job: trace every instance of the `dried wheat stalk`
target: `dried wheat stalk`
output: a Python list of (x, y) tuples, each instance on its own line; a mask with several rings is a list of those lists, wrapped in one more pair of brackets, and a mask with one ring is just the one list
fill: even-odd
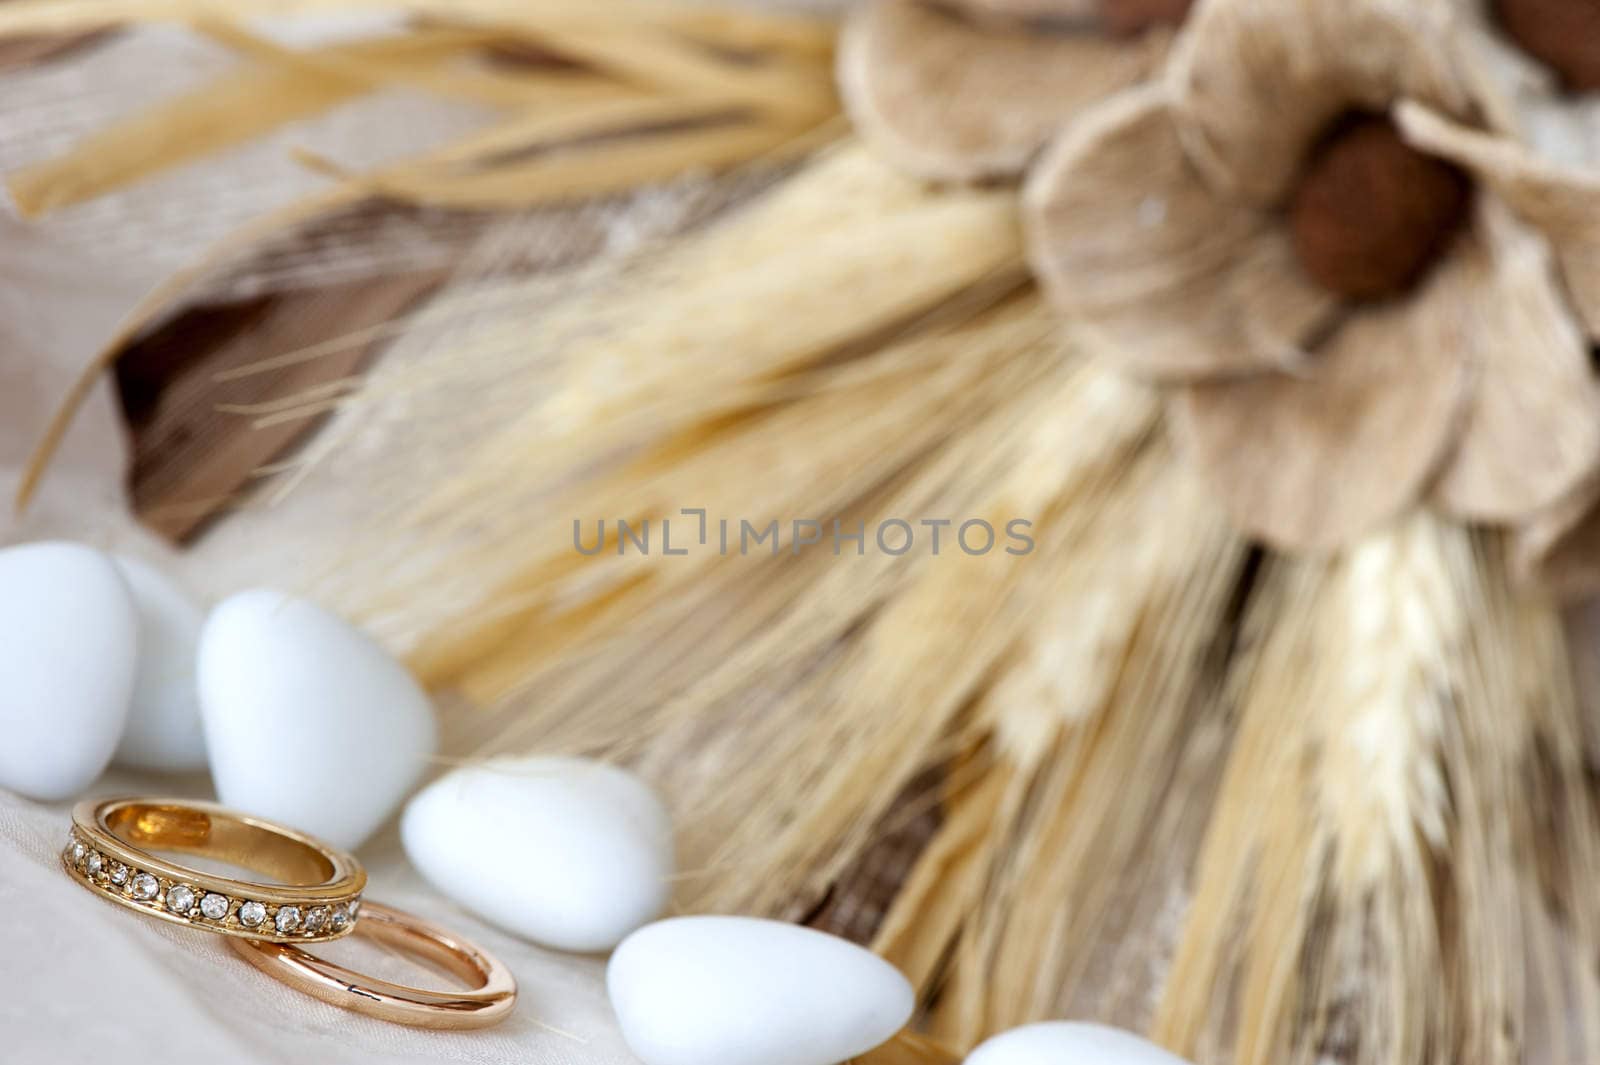
[[(960, 422), (943, 423), (966, 387), (999, 388), (984, 376), (984, 355), (1005, 359), (1018, 346), (1039, 345), (1053, 332), (1042, 309), (1006, 311), (1007, 331), (971, 338), (958, 331), (923, 347), (884, 347), (885, 358), (835, 371), (842, 381), (859, 374), (880, 396), (858, 393), (859, 410), (829, 410), (825, 385), (796, 377), (857, 343), (883, 343), (897, 328), (966, 290), (978, 290), (956, 306), (969, 314), (994, 302), (993, 279), (1014, 287), (1020, 254), (1012, 205), (1000, 194), (939, 196), (899, 177), (856, 148), (834, 152), (752, 209), (545, 316), (540, 343), (559, 349), (570, 376), (547, 398), (477, 451), (413, 518), (448, 535), (472, 525), (472, 568), (505, 575), (495, 594), (417, 655), (417, 667), (434, 683), (456, 683), (485, 696), (504, 689), (493, 664), (498, 646), (512, 665), (546, 638), (538, 620), (568, 579), (584, 579), (607, 562), (575, 559), (571, 544), (572, 519), (663, 517), (685, 506), (715, 506), (753, 521), (763, 515), (761, 499), (786, 489), (783, 482), (761, 477), (776, 462), (796, 463), (836, 424), (846, 433), (869, 433), (871, 424), (915, 427), (881, 453), (848, 435), (831, 441), (834, 468), (819, 456), (816, 478), (797, 480), (796, 489), (826, 488), (834, 498), (790, 498), (784, 518), (825, 516), (852, 487), (831, 487), (822, 473), (854, 467), (855, 478), (882, 478), (917, 440), (957, 431)], [(555, 499), (537, 497), (568, 473), (573, 454), (616, 455), (651, 440), (662, 450)], [(775, 396), (819, 387), (816, 409), (835, 423), (808, 426), (802, 416), (778, 411), (785, 429), (766, 432), (744, 412), (761, 412)], [(530, 537), (520, 506), (534, 499), (561, 516)], [(488, 511), (470, 505), (491, 485), (500, 504)], [(897, 388), (887, 377), (929, 384), (926, 393)], [(655, 581), (675, 579), (669, 566), (644, 570)], [(735, 446), (711, 447), (732, 434)]]
[[(1165, 955), (1167, 892), (1193, 848), (1170, 818), (1202, 801), (1205, 786), (1185, 768), (1191, 756), (1214, 754), (1215, 705), (1206, 700), (1212, 643), (1221, 630), (1247, 553), (1216, 510), (1161, 445), (1126, 465), (1103, 496), (1086, 498), (1075, 534), (1056, 548), (1046, 608), (1018, 637), (1017, 653), (982, 696), (963, 735), (978, 766), (953, 775), (968, 782), (949, 797), (950, 814), (883, 929), (878, 947), (908, 965), (935, 997), (932, 1029), (956, 1047), (968, 1047), (988, 1033), (1030, 1020), (1064, 1015), (1101, 1017), (1142, 1029), (1151, 1007), (1151, 991), (1142, 976)], [(944, 973), (933, 963), (949, 950), (951, 959)], [(947, 871), (953, 855), (959, 855), (958, 873)], [(1190, 786), (1179, 794), (1166, 789), (1180, 782)]]
[[(1560, 1006), (1530, 995), (1524, 976), (1530, 915), (1546, 922), (1543, 887), (1528, 875), (1528, 847), (1541, 835), (1526, 819), (1535, 808), (1518, 779), (1533, 769), (1539, 718), (1576, 722), (1554, 614), (1514, 598), (1497, 545), (1476, 543), (1467, 531), (1418, 517), (1331, 564), (1291, 566), (1274, 573), (1256, 607), (1261, 649), (1240, 665), (1241, 721), (1195, 879), (1195, 894), (1154, 1029), (1161, 1041), (1206, 1061), (1231, 1050), (1237, 1062), (1319, 1061), (1386, 1062), (1521, 1061), (1522, 1041), (1534, 1032), (1592, 1046), (1586, 1020), (1572, 1030)], [(1594, 993), (1594, 975), (1569, 966), (1550, 974), (1549, 986), (1580, 1002)], [(1590, 824), (1563, 824), (1560, 848), (1591, 854)], [(1552, 776), (1559, 791), (1584, 787), (1569, 758)]]

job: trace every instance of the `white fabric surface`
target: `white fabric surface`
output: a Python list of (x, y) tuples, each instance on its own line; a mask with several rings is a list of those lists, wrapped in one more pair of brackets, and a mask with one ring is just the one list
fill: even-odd
[[(626, 1065), (634, 1060), (621, 1041), (604, 994), (602, 959), (563, 956), (498, 933), (463, 913), (425, 886), (405, 861), (392, 828), (361, 853), (370, 874), (369, 897), (420, 913), (472, 938), (511, 966), (522, 992), (512, 1018), (498, 1027), (477, 1033), (419, 1031), (363, 1018), (301, 995), (252, 968), (216, 937), (142, 918), (74, 886), (57, 864), (72, 804), (39, 805), (0, 789), (0, 905), (14, 920), (0, 948), (0, 1062), (39, 1065), (135, 1060), (169, 1063), (351, 1063), (468, 1062), (492, 1065)], [(68, 537), (146, 557), (200, 592), (221, 593), (236, 585), (197, 559), (174, 557), (137, 527), (126, 511), (122, 474), (127, 451), (110, 388), (103, 383), (76, 421), (34, 507), (19, 519), (8, 505), (23, 464), (78, 368), (150, 289), (236, 217), (235, 204), (205, 220), (181, 189), (240, 187), (237, 170), (203, 176), (193, 168), (121, 194), (115, 207), (175, 239), (109, 247), (95, 236), (107, 232), (103, 203), (69, 211), (59, 219), (28, 225), (0, 208), (0, 545), (48, 537)], [(79, 90), (92, 83), (120, 108), (172, 90), (174, 78), (147, 73), (211, 68), (159, 62), (164, 49), (189, 50), (193, 44), (170, 32), (129, 38), (92, 57), (93, 73), (50, 70), (0, 75), (0, 163), (8, 167), (61, 146), (64, 109), (85, 129)], [(287, 171), (280, 142), (217, 162), (220, 167), (248, 165), (250, 212), (304, 191), (300, 180), (265, 181), (263, 152)], [(210, 794), (208, 781), (112, 775), (91, 788), (91, 794)], [(313, 594), (303, 580), (306, 551), (264, 550), (249, 576)], [(248, 513), (232, 521), (230, 544), (248, 554), (252, 538), (277, 541), (293, 528), (279, 521), (252, 535)], [(343, 960), (391, 964), (383, 955), (349, 940), (320, 949)], [(360, 128), (418, 132), (412, 108), (375, 124), (367, 113)], [(352, 119), (334, 113), (322, 133), (348, 148)], [(303, 125), (282, 134), (303, 144), (319, 131)], [(172, 196), (185, 210), (172, 215)]]

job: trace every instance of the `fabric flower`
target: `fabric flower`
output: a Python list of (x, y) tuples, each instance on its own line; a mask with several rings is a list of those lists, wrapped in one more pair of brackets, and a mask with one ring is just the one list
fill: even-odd
[(1325, 548), (1346, 543), (1416, 503), (1428, 501), (1461, 519), (1516, 525), (1567, 496), (1600, 466), (1600, 394), (1588, 353), (1600, 330), (1600, 186), (1595, 175), (1545, 161), (1493, 123), (1500, 107), (1491, 83), (1471, 61), (1474, 28), (1467, 8), (1451, 0), (1208, 0), (1196, 8), (1160, 82), (1132, 89), (1087, 111), (1035, 166), (1024, 194), (1034, 269), (1084, 342), (1137, 374), (1168, 383), (1173, 431), (1242, 526), (1276, 547)]
[(869, 0), (853, 11), (841, 35), (838, 78), (844, 103), (860, 135), (886, 158), (915, 176), (937, 180), (966, 181), (1016, 178), (1062, 123), (1084, 106), (1150, 77), (1158, 68), (1177, 25), (1183, 21), (1192, 0), (961, 0), (949, 7), (919, 0)]

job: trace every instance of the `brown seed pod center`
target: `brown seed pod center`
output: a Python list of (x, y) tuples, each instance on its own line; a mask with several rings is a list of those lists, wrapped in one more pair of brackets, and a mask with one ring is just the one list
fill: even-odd
[(1471, 196), (1471, 182), (1459, 168), (1406, 145), (1389, 119), (1371, 114), (1351, 114), (1335, 123), (1311, 152), (1289, 205), (1289, 223), (1295, 250), (1309, 276), (1328, 289), (1353, 301), (1379, 299), (1404, 293), (1423, 276), (1466, 219)]
[(1101, 0), (1101, 22), (1107, 33), (1116, 36), (1131, 36), (1160, 25), (1178, 26), (1183, 23), (1194, 0)]
[(1600, 0), (1494, 0), (1494, 15), (1504, 32), (1525, 52), (1549, 66), (1557, 73), (1566, 89), (1577, 92), (1600, 90)]

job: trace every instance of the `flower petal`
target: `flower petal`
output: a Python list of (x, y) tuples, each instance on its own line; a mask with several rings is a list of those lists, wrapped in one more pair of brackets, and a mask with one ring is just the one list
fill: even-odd
[(978, 25), (913, 0), (871, 0), (852, 11), (841, 37), (838, 72), (844, 103), (860, 135), (894, 163), (921, 177), (965, 181), (1018, 175), (1058, 127), (1082, 107), (1147, 77), (1160, 59), (1164, 37), (1156, 34), (1134, 41), (1116, 41), (1091, 33), (1033, 31), (1020, 26)]
[(1465, 113), (1470, 93), (1456, 68), (1460, 55), (1446, 43), (1460, 40), (1467, 28), (1456, 0), (1279, 0), (1209, 0), (1196, 6), (1168, 67), (1168, 76), (1189, 152), (1213, 186), (1263, 208), (1282, 203), (1311, 145), (1330, 122), (1350, 109), (1387, 112), (1395, 99), (1411, 95)]
[(1496, 192), (1520, 218), (1542, 232), (1555, 250), (1566, 287), (1591, 339), (1600, 338), (1600, 173), (1554, 162), (1534, 155), (1514, 141), (1471, 130), (1412, 100), (1397, 106), (1396, 120), (1404, 135), (1415, 147), (1448, 159), (1466, 169)]
[(1592, 478), (1554, 505), (1542, 511), (1513, 532), (1511, 539), (1511, 559), (1514, 572), (1522, 582), (1542, 589), (1562, 600), (1569, 601), (1600, 596), (1600, 478)]
[(1052, 300), (1070, 316), (1081, 341), (1105, 351), (1121, 367), (1147, 377), (1187, 380), (1235, 374), (1297, 362), (1301, 343), (1318, 330), (1335, 308), (1335, 300), (1303, 275), (1279, 220), (1233, 205), (1211, 194), (1189, 165), (1159, 86), (1138, 87), (1098, 106), (1069, 128), (1033, 169), (1023, 196), (1031, 262)]
[(1465, 358), (1475, 380), (1459, 447), (1435, 487), (1435, 497), (1448, 512), (1469, 520), (1504, 522), (1520, 519), (1566, 495), (1600, 466), (1600, 390), (1579, 325), (1564, 302), (1547, 241), (1511, 216), (1499, 201), (1488, 201), (1479, 215), (1480, 240), (1462, 241), (1463, 268), (1473, 272), (1480, 295), (1460, 307)]
[(1457, 352), (1463, 341), (1460, 308), (1465, 300), (1486, 298), (1462, 257), (1453, 254), (1440, 263), (1414, 296), (1356, 312), (1330, 337), (1303, 375), (1271, 374), (1186, 388), (1175, 396), (1171, 407), (1175, 431), (1186, 452), (1205, 469), (1237, 523), (1273, 546), (1291, 549), (1323, 549), (1345, 544), (1401, 512), (1424, 494), (1457, 436), (1467, 397), (1468, 376)]

